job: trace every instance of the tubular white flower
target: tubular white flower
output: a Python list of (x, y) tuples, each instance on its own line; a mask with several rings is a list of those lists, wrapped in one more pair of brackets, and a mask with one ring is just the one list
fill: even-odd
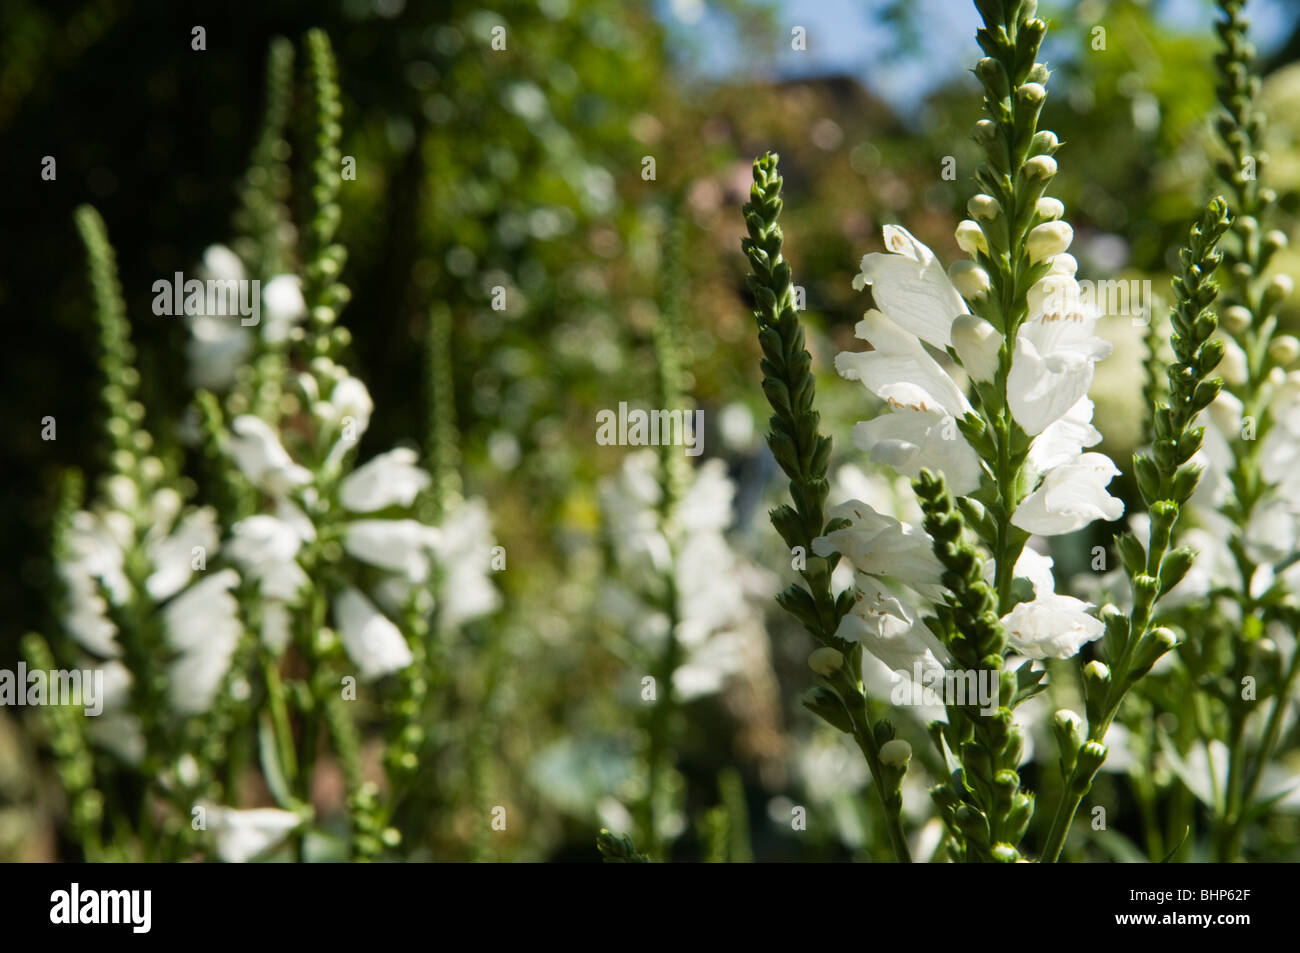
[[(923, 411), (936, 410), (954, 416), (963, 416), (971, 407), (954, 381), (926, 351), (917, 338), (878, 310), (870, 310), (855, 327), (856, 336), (871, 343), (874, 349), (866, 352), (842, 352), (836, 356), (835, 365), (840, 375), (850, 380), (861, 380), (870, 392), (894, 406), (900, 405)], [(950, 330), (946, 334), (950, 342)]]
[(283, 842), (301, 823), (301, 818), (293, 812), (272, 808), (262, 808), (241, 810), (204, 803), (208, 829), (212, 835), (217, 855), (222, 861), (229, 863), (243, 863), (253, 860)]
[(413, 503), (417, 495), (429, 486), (431, 481), (429, 474), (415, 464), (418, 458), (416, 451), (406, 448), (398, 448), (375, 457), (343, 479), (339, 488), (339, 499), (344, 507), (354, 512), (363, 513), (373, 512), (393, 505), (408, 507)]
[(412, 582), (423, 582), (428, 576), (432, 549), (438, 544), (438, 529), (410, 519), (397, 520), (369, 519), (349, 522), (344, 532), (343, 547), (353, 557), (380, 568), (403, 574)]
[(340, 638), (349, 657), (357, 666), (362, 681), (371, 681), (405, 668), (413, 659), (410, 649), (400, 630), (354, 587), (346, 587), (333, 600), (334, 615)]
[(852, 434), (855, 445), (869, 454), (873, 461), (885, 465), (910, 478), (916, 478), (923, 467), (943, 473), (950, 489), (955, 495), (966, 495), (978, 488), (982, 471), (979, 457), (961, 435), (954, 417), (935, 411), (922, 411), (910, 406), (895, 406), (893, 412), (856, 424)]
[(162, 602), (181, 590), (190, 580), (193, 574), (192, 568), (195, 547), (202, 549), (206, 557), (218, 552), (219, 542), (215, 509), (203, 507), (187, 514), (168, 535), (151, 540), (146, 544), (146, 552), (155, 570), (146, 580), (145, 587), (150, 597), (157, 602)]
[(870, 253), (862, 258), (860, 274), (854, 278), (853, 285), (857, 291), (871, 284), (873, 298), (880, 309), (901, 328), (941, 350), (950, 346), (950, 330), (953, 319), (969, 310), (930, 249), (918, 241), (902, 226), (884, 226), (884, 240), (889, 253)]
[(1087, 612), (1094, 606), (1077, 599), (1049, 592), (1038, 596), (1033, 601), (1020, 603), (1001, 619), (1007, 633), (1009, 642), (1016, 651), (1031, 659), (1065, 659), (1075, 656), (1085, 643), (1096, 640), (1104, 634), (1105, 624)]
[[(471, 499), (463, 502), (446, 515), (438, 529), (438, 536), (434, 544), (442, 575), (443, 584), (440, 593), (440, 617), (446, 625), (456, 625), (494, 612), (501, 604), (500, 593), (492, 581), (492, 550), (495, 545), (490, 516), (486, 503), (480, 499)], [(667, 546), (661, 534), (657, 540)]]
[[(1023, 550), (1014, 567), (1014, 576), (1029, 582), (1037, 598), (1055, 591), (1055, 582), (1052, 570), (1054, 563), (1053, 559), (1036, 551), (1027, 545)], [(992, 560), (985, 560), (984, 565), (984, 578), (991, 586), (994, 582), (996, 566)]]
[(213, 244), (205, 250), (200, 270), (206, 280), (245, 280), (246, 273), (241, 259), (227, 246), (220, 244)]
[(196, 583), (161, 609), (168, 644), (180, 654), (169, 667), (169, 698), (174, 709), (183, 714), (197, 714), (208, 710), (229, 667), (242, 630), (238, 614), (239, 605), (230, 591), (239, 583), (239, 575), (234, 569), (224, 569), (210, 575)]
[(987, 296), (991, 287), (990, 279), (987, 271), (974, 262), (964, 259), (960, 259), (952, 263), (948, 271), (949, 278), (958, 292), (967, 300), (977, 300)]
[(1041, 473), (1077, 458), (1085, 447), (1093, 446), (1102, 440), (1102, 436), (1092, 423), (1094, 407), (1092, 400), (1084, 396), (1072, 406), (1062, 417), (1046, 427), (1032, 442), (1027, 461)]
[(813, 552), (822, 557), (839, 552), (859, 573), (895, 579), (931, 599), (942, 598), (945, 590), (939, 580), (943, 570), (942, 565), (934, 554), (930, 537), (922, 530), (877, 512), (862, 501), (850, 500), (831, 509), (828, 518), (832, 520), (847, 519), (850, 525), (812, 540)]
[(328, 402), (327, 418), (329, 423), (336, 427), (349, 418), (355, 426), (354, 438), (358, 441), (367, 429), (373, 409), (373, 401), (364, 383), (357, 378), (350, 376), (344, 376), (334, 386)]
[(1103, 454), (1091, 452), (1079, 455), (1074, 461), (1056, 467), (1047, 473), (1039, 487), (1019, 503), (1012, 519), (1013, 524), (1031, 533), (1048, 536), (1065, 534), (1079, 529), (1096, 519), (1112, 521), (1120, 517), (1124, 510), (1123, 502), (1109, 495), (1105, 488), (1119, 472), (1110, 459)]
[(305, 572), (295, 560), (303, 540), (299, 530), (284, 520), (265, 514), (259, 514), (241, 520), (232, 527), (232, 538), (226, 548), (226, 554), (241, 570), (249, 581), (257, 582), (262, 597), (271, 600), (292, 602), (309, 581)]
[(307, 311), (301, 288), (301, 282), (297, 275), (286, 274), (276, 276), (269, 280), (263, 288), (263, 302), (265, 310), (262, 332), (263, 338), (270, 343), (278, 343), (287, 339), (295, 326), (305, 318)]
[(878, 311), (871, 310), (856, 327), (858, 336), (871, 342), (875, 350), (864, 352), (843, 352), (836, 356), (836, 368), (844, 378), (861, 380), (870, 391), (888, 404), (892, 412), (855, 426), (854, 441), (876, 459), (913, 478), (924, 466), (943, 472), (955, 494), (969, 493), (979, 485), (980, 461), (956, 427), (956, 419), (969, 411), (971, 407), (954, 381), (925, 350), (919, 340)]
[(838, 638), (859, 643), (893, 672), (903, 672), (910, 676), (919, 662), (923, 679), (934, 676), (942, 676), (946, 654), (941, 645), (925, 625), (916, 622), (917, 612), (874, 576), (858, 573), (855, 580), (855, 603), (851, 611), (843, 617), (836, 632)]
[(1092, 381), (1096, 362), (1111, 354), (1112, 345), (1094, 333), (1099, 314), (1079, 299), (1077, 283), (1065, 276), (1049, 275), (1030, 290), (1031, 317), (1020, 326), (1007, 385), (1007, 398), (1016, 421), (1031, 435), (1039, 434), (1049, 425), (1065, 416), (1086, 394)]
[(228, 442), (228, 450), (241, 472), (259, 489), (276, 496), (287, 494), (296, 487), (308, 484), (313, 480), (310, 471), (294, 463), (272, 428), (264, 421), (252, 415), (241, 415), (231, 422), (232, 439)]
[(963, 315), (954, 322), (952, 330), (953, 345), (963, 368), (974, 381), (981, 382), (992, 381), (997, 374), (1002, 337), (991, 323), (975, 315)]

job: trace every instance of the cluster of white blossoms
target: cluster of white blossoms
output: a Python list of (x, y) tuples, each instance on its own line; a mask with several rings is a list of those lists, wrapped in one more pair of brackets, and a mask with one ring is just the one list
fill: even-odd
[[(94, 507), (74, 513), (60, 539), (58, 569), (64, 587), (63, 622), (69, 633), (105, 673), (104, 713), (90, 726), (92, 739), (128, 763), (139, 764), (148, 748), (139, 719), (129, 710), (133, 674), (124, 663), (117, 618), (160, 627), (166, 650), (168, 701), (176, 715), (193, 716), (210, 712), (223, 689), (236, 703), (248, 697), (248, 681), (231, 667), (247, 627), (258, 626), (261, 644), (277, 659), (292, 644), (296, 623), (315, 647), (328, 649), (334, 632), (363, 683), (399, 671), (414, 660), (406, 636), (394, 620), (439, 609), (438, 624), (449, 629), (496, 610), (501, 598), (490, 577), (494, 540), (486, 506), (479, 500), (449, 501), (437, 527), (414, 518), (413, 507), (432, 481), (413, 450), (398, 447), (353, 468), (351, 458), (371, 419), (374, 404), (364, 383), (326, 357), (317, 357), (300, 373), (289, 372), (302, 412), (284, 420), (283, 431), (251, 413), (234, 417), (220, 437), (225, 458), (252, 490), (259, 511), (237, 520), (223, 533), (214, 507), (185, 505), (177, 479), (158, 458), (121, 451)], [(191, 378), (199, 387), (228, 388), (253, 346), (238, 316), (195, 315), (189, 320)], [(302, 822), (293, 811), (207, 806), (215, 851), (225, 860), (246, 860), (279, 842)], [(306, 312), (296, 276), (281, 276), (264, 286), (263, 341), (283, 344)], [(220, 245), (205, 254), (205, 274), (243, 279), (240, 260)], [(329, 600), (325, 629), (316, 631), (313, 599)], [(140, 430), (136, 443), (147, 450), (153, 442)], [(303, 456), (295, 459), (286, 442)]]
[[(254, 349), (254, 334), (259, 334), (267, 345), (279, 345), (289, 339), (293, 331), (305, 318), (307, 311), (298, 275), (281, 274), (262, 284), (258, 326), (245, 325), (243, 318), (222, 314), (188, 314), (186, 318), (191, 338), (187, 344), (190, 380), (193, 386), (217, 392), (229, 390)], [(204, 254), (200, 275), (204, 280), (226, 283), (247, 281), (248, 276), (241, 259), (226, 246), (218, 244), (209, 247)]]
[[(960, 382), (925, 346), (949, 355), (976, 386), (998, 383), (1003, 334), (969, 308), (989, 292), (989, 277), (974, 261), (962, 260), (945, 272), (931, 250), (898, 225), (883, 228), (887, 252), (865, 255), (854, 288), (870, 287), (876, 307), (865, 314), (855, 331), (873, 350), (838, 354), (835, 365), (842, 376), (859, 381), (886, 406), (882, 415), (855, 426), (853, 440), (877, 462), (913, 478), (924, 468), (942, 473), (953, 495), (966, 496), (993, 482), (995, 461), (985, 461), (963, 436), (957, 421), (975, 412)], [(1078, 289), (1075, 259), (1066, 252), (1071, 238), (1069, 226), (1059, 221), (1060, 202), (1042, 199), (1038, 215), (1049, 220), (1033, 228), (1026, 246), (1033, 261), (1049, 264), (1049, 272), (1028, 293), (1028, 315), (1018, 328), (1005, 382), (1007, 406), (1031, 442), (1028, 453), (1032, 491), (1017, 504), (1011, 524), (1038, 537), (1075, 532), (1097, 519), (1112, 521), (1123, 515), (1123, 504), (1106, 491), (1118, 470), (1107, 456), (1086, 450), (1102, 438), (1092, 424), (1093, 406), (1087, 395), (1096, 362), (1109, 354), (1110, 345), (1095, 333), (1100, 313)], [(842, 622), (839, 636), (858, 641), (896, 671), (944, 664), (937, 641), (919, 618), (925, 604), (942, 597), (941, 568), (925, 532), (852, 499), (829, 514), (850, 524), (813, 542), (817, 554), (840, 553), (855, 569), (856, 606)], [(1012, 649), (1030, 658), (1069, 658), (1105, 630), (1088, 603), (1056, 593), (1050, 560), (1032, 549), (1032, 536), (1014, 570), (1032, 588), (1033, 598), (1021, 602), (1002, 618)], [(983, 248), (983, 236), (974, 220), (958, 226), (957, 241), (969, 254)], [(992, 200), (980, 195), (971, 201), (972, 214), (980, 214)]]
[(618, 474), (602, 482), (599, 495), (619, 578), (602, 586), (599, 609), (604, 616), (628, 628), (632, 641), (654, 651), (667, 636), (670, 618), (654, 594), (662, 589), (662, 579), (671, 578), (676, 596), (676, 637), (681, 650), (681, 662), (673, 674), (673, 687), (679, 699), (688, 700), (718, 692), (730, 677), (743, 671), (754, 654), (767, 652), (759, 602), (772, 583), (767, 575), (734, 550), (725, 535), (731, 525), (735, 488), (719, 458), (693, 469), (690, 481), (666, 518), (675, 531), (671, 545), (661, 510), (663, 496), (658, 455), (653, 449), (628, 453)]

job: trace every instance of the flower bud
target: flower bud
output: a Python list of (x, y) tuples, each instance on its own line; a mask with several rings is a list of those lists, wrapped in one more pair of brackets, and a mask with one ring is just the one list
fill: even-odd
[(1270, 310), (1280, 304), (1290, 296), (1294, 289), (1294, 283), (1290, 276), (1286, 274), (1279, 273), (1271, 277), (1264, 290), (1262, 303), (1265, 310)]
[(1002, 339), (995, 327), (987, 321), (975, 315), (965, 314), (954, 319), (951, 332), (954, 349), (963, 367), (973, 380), (980, 382), (993, 380), (997, 372)]
[(976, 300), (987, 295), (991, 287), (990, 279), (988, 273), (974, 262), (963, 258), (953, 262), (948, 271), (948, 277), (959, 293), (968, 300)]
[(1026, 241), (1026, 249), (1031, 261), (1038, 262), (1066, 251), (1069, 247), (1073, 237), (1073, 230), (1069, 224), (1058, 221), (1039, 224), (1031, 230)]
[(1276, 365), (1287, 366), (1294, 362), (1300, 355), (1300, 341), (1293, 335), (1284, 334), (1276, 337), (1270, 342), (1268, 349), (1268, 356)]
[(1083, 674), (1085, 705), (1089, 721), (1095, 723), (1100, 721), (1103, 716), (1103, 706), (1107, 697), (1111, 678), (1109, 667), (1099, 661), (1094, 660), (1084, 667)]
[(1060, 142), (1055, 133), (1049, 130), (1043, 130), (1036, 133), (1030, 143), (1030, 155), (1050, 155), (1059, 148)]
[(987, 241), (977, 222), (968, 218), (959, 223), (955, 231), (955, 238), (959, 247), (967, 254), (973, 256), (978, 252), (988, 253)]
[(1024, 173), (1030, 181), (1040, 181), (1045, 182), (1051, 179), (1057, 172), (1057, 162), (1049, 155), (1037, 155), (1027, 161), (1024, 166)]
[(1237, 335), (1244, 333), (1250, 326), (1252, 322), (1252, 315), (1248, 309), (1240, 305), (1232, 305), (1223, 310), (1221, 317), (1221, 326), (1230, 333)]
[(1038, 200), (1036, 204), (1036, 214), (1041, 218), (1047, 221), (1062, 219), (1065, 210), (1063, 203), (1058, 199), (1049, 197), (1045, 197)]
[(997, 124), (993, 121), (989, 119), (981, 119), (975, 125), (972, 132), (972, 137), (978, 144), (985, 145), (993, 141), (997, 134)]
[(843, 664), (844, 658), (842, 653), (833, 647), (826, 646), (815, 650), (809, 655), (808, 663), (811, 669), (816, 673), (823, 676), (829, 676), (840, 669)]
[(881, 763), (888, 766), (899, 766), (906, 765), (910, 760), (912, 752), (911, 746), (907, 741), (900, 739), (892, 739), (880, 747), (879, 758)]
[(1017, 101), (1032, 106), (1040, 105), (1046, 97), (1046, 90), (1040, 83), (1034, 82), (1027, 82), (1016, 89), (1016, 97)]
[(1287, 235), (1283, 232), (1277, 229), (1268, 231), (1265, 235), (1263, 241), (1268, 250), (1273, 251), (1282, 248), (1287, 247), (1288, 241)]
[(967, 209), (973, 219), (991, 221), (997, 218), (1001, 210), (999, 203), (994, 197), (983, 193), (975, 194), (968, 202)]
[(1060, 709), (1053, 716), (1052, 729), (1057, 741), (1063, 762), (1065, 762), (1067, 771), (1071, 768), (1078, 751), (1084, 740), (1083, 722), (1081, 716), (1068, 709)]
[(1013, 863), (1020, 859), (1019, 851), (1012, 845), (1001, 841), (992, 848), (991, 855), (995, 862), (1006, 863)]

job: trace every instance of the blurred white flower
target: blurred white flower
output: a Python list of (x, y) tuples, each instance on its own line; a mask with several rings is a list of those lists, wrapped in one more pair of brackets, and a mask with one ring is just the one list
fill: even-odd
[(174, 709), (183, 714), (197, 714), (209, 709), (228, 670), (242, 630), (238, 603), (230, 591), (239, 584), (239, 575), (234, 569), (223, 569), (205, 577), (163, 607), (162, 620), (168, 643), (179, 655), (169, 665), (169, 696)]
[(263, 286), (262, 293), (264, 310), (263, 314), (262, 335), (267, 342), (275, 344), (287, 340), (292, 330), (306, 315), (306, 306), (301, 290), (301, 280), (295, 275), (286, 274), (273, 277)]
[(312, 473), (294, 462), (281, 443), (277, 434), (266, 422), (252, 415), (242, 415), (233, 420), (230, 427), (232, 435), (227, 448), (238, 468), (254, 486), (273, 496), (282, 496), (301, 486), (311, 483)]
[(339, 499), (344, 507), (358, 513), (368, 513), (395, 505), (407, 507), (413, 503), (417, 495), (431, 484), (429, 474), (416, 465), (418, 457), (414, 449), (398, 448), (375, 457), (345, 477), (339, 486)]
[(302, 822), (300, 817), (292, 812), (274, 808), (236, 809), (204, 803), (207, 827), (213, 838), (217, 855), (223, 861), (229, 863), (243, 863), (253, 860), (283, 842)]
[(341, 591), (334, 599), (334, 616), (342, 643), (349, 657), (357, 666), (362, 681), (371, 681), (405, 668), (413, 659), (410, 649), (400, 630), (357, 589), (350, 586)]

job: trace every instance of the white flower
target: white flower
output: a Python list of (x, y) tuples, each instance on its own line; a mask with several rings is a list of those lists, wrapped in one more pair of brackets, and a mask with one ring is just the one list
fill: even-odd
[(129, 703), (129, 691), (133, 679), (128, 669), (119, 661), (112, 660), (84, 666), (98, 668), (103, 674), (102, 702), (103, 710), (100, 716), (89, 719), (88, 730), (92, 742), (111, 752), (126, 763), (134, 765), (142, 761), (146, 752), (146, 741), (138, 718), (126, 710)]
[(1122, 501), (1110, 496), (1105, 488), (1119, 472), (1110, 459), (1102, 454), (1091, 452), (1079, 455), (1074, 461), (1057, 466), (1046, 475), (1039, 487), (1019, 503), (1011, 522), (1028, 532), (1048, 536), (1074, 532), (1096, 519), (1112, 521), (1121, 517), (1124, 509)]
[(285, 495), (296, 487), (308, 484), (313, 480), (310, 471), (294, 463), (272, 428), (264, 421), (252, 415), (241, 415), (233, 420), (230, 428), (233, 435), (228, 444), (228, 450), (240, 470), (254, 486), (274, 496)]
[(443, 518), (434, 544), (443, 580), (439, 595), (441, 624), (451, 627), (494, 612), (501, 605), (501, 596), (491, 579), (493, 551), (495, 544), (489, 512), (485, 501), (471, 498), (456, 505)]
[(203, 803), (206, 812), (208, 829), (214, 838), (217, 856), (226, 863), (244, 863), (256, 858), (279, 844), (301, 824), (301, 818), (293, 812), (272, 808), (264, 808), (240, 810)]
[(975, 315), (965, 315), (958, 318), (952, 326), (953, 345), (962, 366), (974, 381), (981, 382), (993, 381), (998, 369), (1002, 337), (991, 323)]
[(955, 420), (970, 411), (970, 405), (954, 381), (925, 350), (919, 340), (878, 311), (871, 310), (857, 326), (857, 336), (871, 342), (873, 350), (865, 352), (843, 352), (836, 356), (836, 368), (844, 378), (861, 380), (870, 391), (889, 405), (891, 413), (858, 424), (853, 431), (856, 445), (872, 454), (873, 459), (891, 466), (899, 472), (915, 478), (924, 466), (944, 473), (953, 494), (966, 495), (978, 487), (981, 470), (979, 458), (958, 431)]
[(933, 552), (931, 538), (921, 530), (879, 513), (861, 501), (852, 500), (831, 509), (829, 519), (850, 519), (850, 525), (814, 539), (812, 545), (814, 552), (823, 557), (839, 552), (860, 573), (895, 579), (929, 598), (942, 598), (944, 590), (939, 580), (944, 568)]
[(1098, 639), (1104, 634), (1105, 625), (1086, 611), (1094, 606), (1071, 597), (1049, 592), (1037, 595), (1033, 601), (1019, 603), (1001, 620), (1007, 632), (1009, 642), (1015, 650), (1031, 659), (1064, 659), (1075, 656), (1085, 643)]
[(1019, 327), (1007, 388), (1008, 403), (1016, 420), (1030, 436), (1039, 434), (1049, 425), (1062, 417), (1086, 395), (1093, 378), (1095, 362), (1108, 356), (1112, 346), (1093, 332), (1099, 316), (1095, 308), (1082, 301), (1076, 281), (1066, 275), (1052, 274), (1041, 280), (1030, 292), (1030, 317)]
[(417, 455), (413, 449), (399, 448), (375, 457), (343, 479), (338, 490), (341, 504), (352, 512), (367, 513), (395, 505), (406, 507), (411, 505), (418, 494), (430, 485), (430, 475), (416, 465)]
[(269, 343), (279, 343), (287, 339), (294, 326), (306, 316), (306, 306), (301, 290), (301, 281), (296, 275), (286, 274), (271, 278), (262, 289), (265, 320), (262, 329), (263, 338)]
[(219, 543), (215, 509), (203, 507), (187, 514), (167, 535), (150, 540), (146, 546), (146, 552), (155, 570), (146, 580), (145, 587), (150, 597), (157, 602), (162, 602), (181, 590), (191, 580), (196, 548), (202, 551), (204, 559), (217, 551)]
[(232, 538), (226, 548), (226, 555), (243, 571), (245, 578), (258, 584), (260, 593), (265, 599), (292, 602), (309, 581), (305, 572), (295, 560), (303, 541), (300, 529), (282, 519), (266, 514), (258, 514), (239, 521), (232, 528)]
[(358, 441), (367, 429), (373, 409), (373, 401), (364, 383), (357, 378), (350, 376), (345, 376), (334, 384), (327, 406), (326, 420), (336, 426), (351, 421), (355, 428), (353, 439)]
[(180, 654), (169, 667), (170, 699), (173, 706), (181, 714), (198, 714), (210, 708), (221, 682), (228, 670), (242, 630), (238, 614), (238, 604), (230, 590), (239, 584), (239, 575), (232, 569), (225, 569), (205, 577), (162, 608), (163, 625), (169, 645)]
[(65, 588), (62, 622), (71, 636), (83, 647), (100, 657), (114, 657), (122, 654), (116, 639), (117, 627), (108, 617), (110, 603), (123, 606), (130, 597), (131, 587), (123, 569), (124, 559), (122, 543), (105, 518), (87, 511), (78, 511), (72, 518), (64, 539), (58, 571)]
[(860, 274), (854, 278), (853, 285), (857, 291), (870, 284), (872, 288), (872, 296), (880, 310), (902, 328), (941, 350), (951, 345), (950, 331), (953, 319), (967, 312), (968, 308), (929, 248), (917, 240), (902, 226), (886, 225), (883, 230), (888, 253), (872, 253), (862, 257)]
[(343, 538), (344, 549), (355, 558), (386, 570), (403, 574), (412, 582), (421, 582), (428, 578), (431, 550), (437, 543), (439, 535), (438, 529), (410, 519), (395, 520), (374, 519), (351, 521), (346, 527)]
[[(253, 343), (250, 333), (237, 317), (225, 315), (187, 314), (186, 320), (191, 336), (186, 345), (191, 383), (194, 387), (223, 392), (233, 383), (237, 371), (245, 364)], [(205, 251), (200, 273), (205, 280), (244, 281), (246, 276), (242, 262), (228, 247), (214, 244)]]
[(941, 645), (925, 625), (917, 621), (918, 611), (897, 592), (873, 576), (860, 572), (855, 576), (855, 602), (851, 611), (843, 617), (836, 632), (838, 638), (859, 643), (893, 672), (902, 672), (910, 678), (919, 662), (923, 681), (944, 671), (943, 659), (946, 655)]
[(1090, 447), (1101, 441), (1102, 435), (1092, 424), (1094, 405), (1089, 398), (1083, 397), (1060, 418), (1049, 425), (1034, 439), (1028, 454), (1028, 460), (1040, 473), (1076, 459), (1085, 447)]
[[(1051, 557), (1040, 553), (1027, 545), (1022, 551), (1014, 567), (1014, 577), (1027, 580), (1032, 587), (1037, 598), (1054, 592), (1055, 582), (1052, 571), (1054, 562)], [(983, 564), (984, 575), (987, 582), (992, 586), (996, 573), (996, 563), (992, 560), (985, 560)]]
[(333, 607), (340, 638), (348, 655), (357, 666), (362, 681), (371, 681), (404, 668), (414, 660), (409, 647), (399, 629), (354, 587), (346, 587), (335, 597)]

